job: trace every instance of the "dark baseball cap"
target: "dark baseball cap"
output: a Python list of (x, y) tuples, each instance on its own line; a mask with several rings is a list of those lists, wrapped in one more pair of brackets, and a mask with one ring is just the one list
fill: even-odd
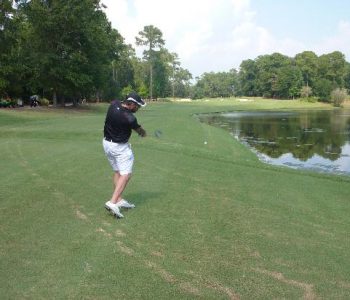
[(137, 104), (138, 105), (143, 107), (146, 106), (146, 102), (135, 92), (130, 92), (132, 93), (129, 93), (126, 100), (129, 101), (131, 101)]

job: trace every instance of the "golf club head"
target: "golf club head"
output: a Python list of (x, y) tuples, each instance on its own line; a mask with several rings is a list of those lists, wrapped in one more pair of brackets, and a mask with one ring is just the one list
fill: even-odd
[(156, 129), (154, 133), (155, 137), (160, 138), (162, 134), (162, 131), (158, 129), (157, 130)]

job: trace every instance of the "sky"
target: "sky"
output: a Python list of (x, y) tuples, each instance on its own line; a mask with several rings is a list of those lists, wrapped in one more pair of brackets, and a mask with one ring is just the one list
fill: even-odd
[(226, 72), (234, 68), (238, 70), (242, 60), (254, 59), (261, 55), (270, 54), (277, 52), (292, 57), (304, 51), (314, 51), (318, 56), (340, 50), (345, 56), (346, 60), (350, 63), (350, 0), (344, 0), (100, 0), (106, 7), (105, 12), (112, 25), (125, 39), (125, 43), (130, 44), (136, 49), (137, 56), (141, 57), (144, 48), (135, 45), (135, 39), (145, 26), (152, 25), (158, 28), (162, 32), (165, 43), (164, 47), (171, 53), (177, 53), (182, 68), (187, 69), (195, 78), (206, 72)]

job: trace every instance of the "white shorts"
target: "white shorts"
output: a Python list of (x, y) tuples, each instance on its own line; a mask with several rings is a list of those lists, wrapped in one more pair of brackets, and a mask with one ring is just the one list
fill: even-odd
[(103, 145), (104, 151), (109, 161), (112, 168), (115, 172), (119, 172), (122, 175), (131, 174), (132, 172), (134, 157), (129, 143), (115, 143), (107, 141), (103, 138)]

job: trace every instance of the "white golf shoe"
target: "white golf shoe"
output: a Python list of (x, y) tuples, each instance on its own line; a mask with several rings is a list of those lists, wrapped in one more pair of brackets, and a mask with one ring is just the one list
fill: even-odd
[(135, 205), (131, 203), (130, 204), (127, 200), (123, 199), (115, 204), (117, 205), (117, 206), (121, 208), (125, 208), (130, 209), (135, 208)]
[(105, 208), (114, 215), (118, 218), (122, 218), (124, 217), (123, 214), (122, 215), (118, 206), (116, 206), (118, 205), (109, 201), (108, 200), (105, 204)]

